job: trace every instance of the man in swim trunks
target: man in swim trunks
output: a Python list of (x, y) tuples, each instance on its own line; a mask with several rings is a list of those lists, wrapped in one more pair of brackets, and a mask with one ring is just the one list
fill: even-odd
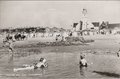
[(82, 56), (81, 54), (80, 59), (80, 63), (79, 61), (80, 68), (83, 67), (87, 67), (87, 61), (85, 60), (85, 56)]

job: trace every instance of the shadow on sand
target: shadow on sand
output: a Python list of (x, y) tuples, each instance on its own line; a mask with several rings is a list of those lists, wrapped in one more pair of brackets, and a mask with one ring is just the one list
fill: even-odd
[(93, 73), (95, 73), (106, 76), (110, 77), (119, 78), (120, 78), (120, 74), (113, 73), (109, 72), (105, 72), (97, 71), (93, 71)]

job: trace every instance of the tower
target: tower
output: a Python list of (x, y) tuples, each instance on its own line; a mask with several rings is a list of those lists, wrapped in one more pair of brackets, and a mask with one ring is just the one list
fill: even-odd
[(82, 26), (82, 30), (88, 29), (87, 28), (87, 26), (88, 22), (87, 24), (88, 19), (86, 15), (87, 15), (87, 9), (83, 9), (82, 12), (82, 19), (81, 19), (83, 23)]
[(92, 24), (87, 16), (87, 9), (83, 9), (82, 11), (82, 15), (83, 15), (81, 20), (82, 22), (82, 30), (85, 30), (90, 29), (95, 26), (92, 25), (94, 24)]
[(82, 13), (85, 17), (87, 13), (87, 9), (84, 9), (84, 7)]

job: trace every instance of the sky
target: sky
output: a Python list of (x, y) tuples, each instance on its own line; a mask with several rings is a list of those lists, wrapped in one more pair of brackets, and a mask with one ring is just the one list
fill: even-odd
[(98, 22), (105, 21), (109, 21), (109, 23), (120, 23), (120, 1), (0, 1), (0, 28), (23, 27), (27, 27), (31, 26), (35, 27), (37, 26), (50, 27), (54, 27), (54, 26), (58, 27), (67, 28), (71, 28), (71, 26), (74, 22), (78, 22), (81, 20), (82, 14), (82, 10), (83, 8), (87, 9), (87, 16), (91, 22)]

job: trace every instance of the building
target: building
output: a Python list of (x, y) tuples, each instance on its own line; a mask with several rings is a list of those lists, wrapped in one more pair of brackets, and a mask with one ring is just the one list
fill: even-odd
[(116, 23), (112, 24), (108, 24), (108, 28), (111, 29), (120, 28), (120, 23)]
[(95, 26), (93, 27), (99, 27), (100, 25), (100, 23), (98, 22), (93, 22), (91, 23)]

